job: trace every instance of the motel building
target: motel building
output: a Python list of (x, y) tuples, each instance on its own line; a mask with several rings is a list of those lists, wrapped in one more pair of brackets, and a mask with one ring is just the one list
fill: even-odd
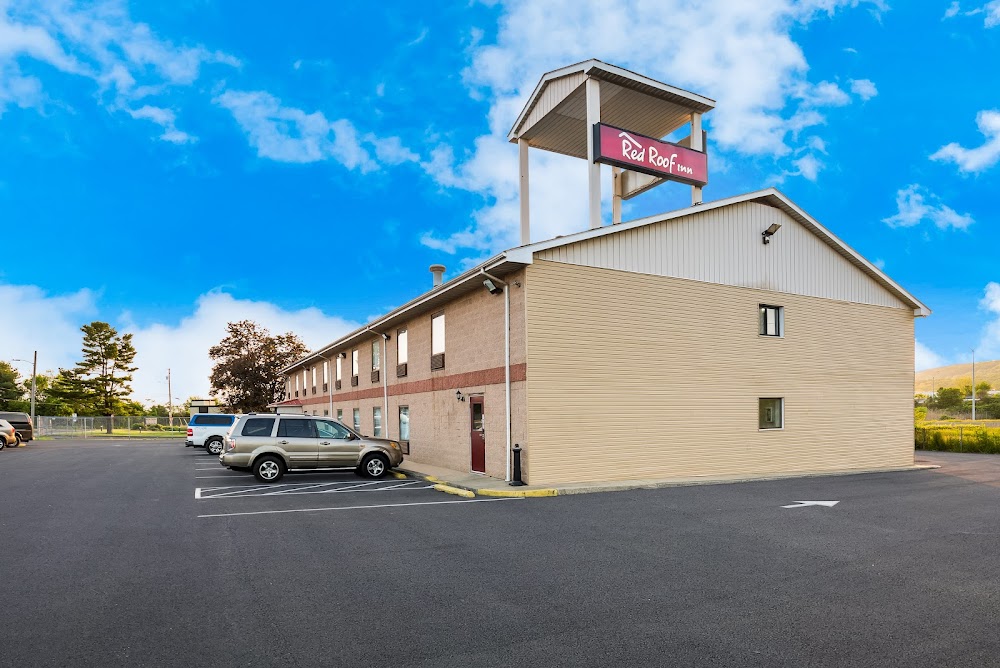
[[(890, 469), (913, 465), (912, 411), (914, 319), (930, 314), (927, 307), (775, 188), (703, 203), (701, 194), (708, 178), (702, 115), (712, 110), (715, 101), (593, 59), (543, 75), (508, 136), (519, 147), (522, 243), (445, 282), (443, 266), (433, 265), (429, 291), (286, 367), (287, 397), (277, 408), (333, 417), (365, 434), (402, 440), (408, 461), (510, 480), (512, 447), (520, 446), (524, 481), (536, 485), (612, 480), (741, 476)], [(528, 149), (547, 150), (584, 159), (589, 171), (589, 229), (536, 243), (530, 241)], [(621, 202), (660, 185), (691, 188), (691, 207), (636, 220), (621, 222)], [(612, 220), (602, 220), (600, 169), (613, 166)], [(689, 137), (674, 144), (657, 139), (686, 129)]]

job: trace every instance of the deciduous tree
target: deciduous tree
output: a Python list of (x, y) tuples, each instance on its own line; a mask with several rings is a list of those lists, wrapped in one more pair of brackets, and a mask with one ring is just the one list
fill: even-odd
[(23, 390), (18, 381), (20, 375), (11, 363), (0, 361), (0, 410), (21, 410), (20, 402), (23, 398)]
[(279, 371), (306, 353), (308, 349), (298, 336), (291, 333), (273, 335), (265, 328), (250, 320), (227, 324), (227, 336), (217, 345), (210, 348), (209, 355), (215, 363), (210, 378), (213, 393), (219, 394), (232, 411), (249, 412), (266, 410), (267, 405), (283, 398), (284, 390), (284, 379)]

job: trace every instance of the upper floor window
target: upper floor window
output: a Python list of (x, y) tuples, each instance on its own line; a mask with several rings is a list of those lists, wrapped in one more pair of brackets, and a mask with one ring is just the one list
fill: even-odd
[(336, 359), (336, 368), (335, 372), (336, 374), (335, 381), (340, 382), (342, 378), (342, 358), (338, 356)]
[(317, 378), (316, 369), (314, 365), (311, 369), (312, 385), (312, 389), (315, 394), (316, 391), (316, 384)]
[(359, 351), (356, 349), (352, 351), (352, 376), (359, 376)]
[(396, 341), (397, 349), (397, 377), (403, 377), (407, 375), (408, 350), (407, 343), (408, 338), (406, 329), (398, 329)]
[(445, 362), (445, 314), (441, 313), (432, 317), (431, 322), (431, 370), (444, 368)]
[(380, 345), (378, 340), (372, 341), (372, 371), (378, 371), (380, 368)]
[(302, 387), (303, 395), (307, 391), (308, 383), (308, 370), (303, 368), (302, 375)]
[(329, 362), (325, 360), (322, 367), (323, 375), (323, 381), (324, 385), (328, 384), (329, 372)]
[(783, 336), (783, 307), (770, 305), (761, 304), (759, 307), (759, 334), (763, 336), (770, 336), (779, 337)]

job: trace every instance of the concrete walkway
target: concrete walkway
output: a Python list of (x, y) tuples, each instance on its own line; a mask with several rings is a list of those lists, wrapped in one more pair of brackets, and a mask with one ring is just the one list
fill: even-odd
[(924, 462), (917, 463), (912, 466), (872, 469), (861, 469), (838, 472), (800, 472), (778, 475), (748, 476), (744, 474), (727, 476), (706, 476), (567, 483), (555, 486), (511, 486), (503, 480), (480, 474), (458, 472), (444, 468), (405, 460), (396, 470), (409, 476), (435, 483), (439, 490), (463, 496), (475, 496), (543, 497), (602, 492), (711, 484), (722, 484), (791, 478), (816, 477), (924, 470), (938, 468), (938, 465)]

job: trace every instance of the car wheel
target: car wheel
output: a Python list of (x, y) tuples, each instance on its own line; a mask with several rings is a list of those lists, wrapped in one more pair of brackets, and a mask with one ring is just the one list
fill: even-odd
[(22, 444), (22, 440), (19, 434), (15, 433), (15, 440), (14, 447), (18, 447)]
[(379, 454), (370, 454), (363, 459), (361, 466), (362, 476), (376, 479), (384, 477), (388, 473), (389, 467), (387, 458)]
[(263, 456), (256, 461), (253, 466), (253, 473), (258, 480), (265, 483), (270, 483), (275, 482), (283, 476), (284, 472), (284, 465), (281, 459), (275, 456)]
[(7, 445), (5, 437), (0, 436), (0, 450), (2, 450)]
[(223, 450), (223, 443), (222, 439), (218, 438), (213, 438), (206, 442), (206, 448), (209, 454), (214, 455), (220, 455)]

